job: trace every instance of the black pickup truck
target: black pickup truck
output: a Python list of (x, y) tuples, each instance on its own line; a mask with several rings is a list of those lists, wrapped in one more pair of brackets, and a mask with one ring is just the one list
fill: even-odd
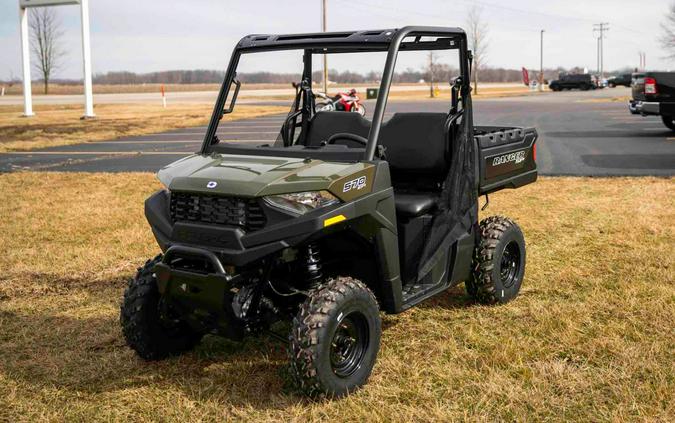
[(548, 87), (553, 91), (561, 91), (567, 89), (579, 89), (584, 91), (597, 88), (597, 85), (593, 79), (593, 76), (589, 74), (560, 74), (558, 79), (550, 82)]
[(632, 82), (632, 76), (631, 72), (626, 74), (622, 74), (608, 78), (607, 84), (611, 89), (617, 86), (621, 86), (630, 87)]
[(670, 129), (675, 131), (675, 72), (646, 72), (643, 74), (638, 74), (634, 79), (632, 86), (632, 98), (629, 102), (629, 110), (633, 113), (644, 115), (660, 115), (664, 124)]

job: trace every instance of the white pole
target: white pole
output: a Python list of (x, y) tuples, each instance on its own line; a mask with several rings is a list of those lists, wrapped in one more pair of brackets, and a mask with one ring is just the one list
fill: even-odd
[[(323, 89), (324, 93), (328, 94), (328, 67), (327, 56), (325, 53), (323, 56)], [(322, 32), (326, 32), (327, 28), (327, 12), (326, 7), (327, 9), (326, 0), (322, 0)]]
[(543, 91), (544, 81), (543, 59), (543, 40), (544, 32), (545, 32), (542, 28), (540, 35), (540, 67), (539, 82), (538, 87), (539, 91)]
[(23, 84), (24, 102), (24, 112), (23, 116), (29, 117), (34, 115), (32, 107), (32, 93), (30, 67), (30, 56), (28, 32), (28, 10), (20, 7), (20, 32), (22, 51)]
[(81, 0), (82, 47), (83, 51), (84, 86), (85, 106), (85, 113), (83, 118), (94, 118), (92, 84), (91, 54), (90, 41), (89, 15), (88, 0)]

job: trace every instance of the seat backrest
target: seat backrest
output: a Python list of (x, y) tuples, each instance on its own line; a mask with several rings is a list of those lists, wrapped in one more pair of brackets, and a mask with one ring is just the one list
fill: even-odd
[(319, 146), (321, 142), (326, 141), (333, 135), (339, 133), (349, 133), (358, 135), (367, 138), (370, 130), (371, 123), (359, 114), (352, 112), (342, 112), (338, 111), (330, 112), (324, 111), (316, 114), (312, 119), (309, 124), (305, 138), (305, 145), (310, 146)]
[(386, 148), (385, 154), (390, 168), (394, 184), (408, 183), (413, 184), (436, 184), (443, 181), (447, 175), (449, 167), (449, 143), (446, 125), (448, 115), (444, 113), (396, 113), (382, 126), (379, 136), (379, 144)]

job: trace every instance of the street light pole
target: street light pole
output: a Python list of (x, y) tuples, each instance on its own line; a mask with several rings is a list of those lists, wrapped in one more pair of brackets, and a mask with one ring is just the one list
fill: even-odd
[(544, 78), (543, 63), (543, 40), (544, 32), (546, 32), (542, 29), (540, 33), (540, 64), (539, 85), (539, 91), (543, 91)]
[[(325, 53), (323, 56), (323, 90), (327, 95), (328, 85), (328, 71), (327, 56)], [(326, 32), (327, 26), (327, 17), (326, 4), (327, 0), (322, 0), (322, 32)]]

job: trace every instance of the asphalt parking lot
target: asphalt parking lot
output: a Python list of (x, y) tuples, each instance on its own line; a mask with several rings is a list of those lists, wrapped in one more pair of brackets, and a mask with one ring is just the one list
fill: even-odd
[[(533, 126), (539, 131), (537, 158), (540, 174), (547, 175), (606, 176), (611, 175), (652, 175), (675, 176), (675, 133), (667, 129), (658, 117), (631, 116), (624, 101), (612, 101), (613, 97), (627, 96), (629, 90), (618, 88), (591, 92), (564, 92), (522, 97), (515, 97), (474, 101), (476, 125)], [(205, 130), (203, 126), (178, 130), (159, 134), (51, 148), (27, 152), (0, 154), (0, 171), (32, 170), (105, 172), (154, 171), (169, 163), (198, 150)], [(218, 135), (223, 139), (249, 143), (267, 143), (275, 139), (284, 116), (280, 115), (228, 122), (220, 126)], [(441, 101), (393, 101), (388, 104), (387, 114), (408, 111), (444, 111), (448, 104)], [(375, 105), (370, 101), (365, 103), (371, 112)]]

